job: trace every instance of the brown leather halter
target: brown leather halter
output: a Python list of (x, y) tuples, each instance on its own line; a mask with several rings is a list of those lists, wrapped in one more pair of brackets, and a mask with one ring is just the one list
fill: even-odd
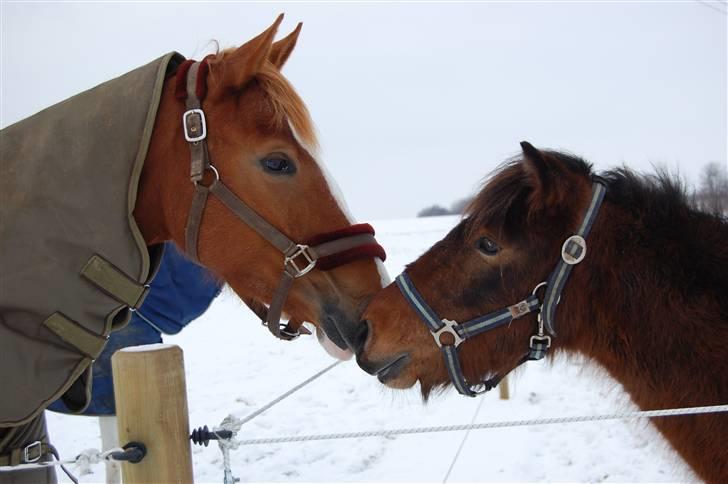
[[(186, 76), (186, 110), (183, 116), (184, 135), (191, 152), (191, 172), (190, 177), (195, 189), (185, 231), (186, 253), (194, 261), (199, 262), (197, 248), (201, 221), (208, 196), (211, 192), (235, 215), (283, 254), (283, 271), (269, 307), (254, 299), (243, 299), (250, 309), (258, 315), (273, 335), (280, 339), (291, 340), (303, 333), (310, 334), (302, 325), (302, 321), (290, 320), (287, 325), (280, 324), (282, 310), (294, 280), (313, 270), (322, 259), (329, 258), (319, 269), (329, 270), (359, 258), (372, 257), (386, 258), (383, 248), (376, 242), (373, 229), (367, 224), (358, 224), (341, 231), (318, 235), (315, 239), (323, 242), (309, 245), (294, 242), (269, 223), (238, 197), (221, 181), (219, 173), (211, 162), (206, 140), (207, 128), (198, 88), (200, 67), (207, 71), (206, 60), (199, 62), (188, 61), (179, 68), (178, 76)], [(215, 179), (208, 185), (202, 184), (205, 171), (210, 171)]]

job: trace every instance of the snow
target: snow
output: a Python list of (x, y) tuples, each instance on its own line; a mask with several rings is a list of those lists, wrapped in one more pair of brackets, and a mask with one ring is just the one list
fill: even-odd
[[(243, 426), (239, 438), (252, 438), (469, 423), (557, 416), (600, 414), (636, 409), (618, 383), (584, 360), (570, 359), (551, 362), (530, 362), (511, 381), (511, 400), (499, 400), (497, 390), (477, 399), (465, 398), (450, 390), (423, 406), (417, 390), (397, 391), (385, 388), (350, 361), (338, 365), (331, 372)], [(449, 481), (526, 481), (653, 482), (696, 481), (695, 477), (648, 421), (609, 421), (471, 431), (449, 476)], [(302, 337), (291, 343), (273, 339), (243, 304), (228, 289), (211, 307), (206, 314), (177, 336), (165, 339), (184, 348), (191, 427), (216, 426), (229, 414), (242, 418), (332, 362), (313, 337)], [(241, 447), (232, 452), (233, 474), (243, 481), (416, 481), (442, 482), (466, 433), (456, 432), (380, 438), (323, 441)], [(387, 270), (394, 275), (446, 233), (457, 221), (457, 217), (437, 217), (421, 219), (388, 220), (375, 223), (378, 239), (388, 250)], [(49, 414), (50, 437), (65, 459), (88, 447), (101, 447), (97, 418)], [(216, 445), (192, 448), (196, 482), (222, 482), (222, 455)], [(103, 466), (98, 465), (95, 474), (82, 476), (82, 482), (103, 481)]]
[(118, 351), (125, 352), (148, 352), (164, 350), (171, 348), (175, 345), (167, 343), (156, 343), (154, 344), (142, 345), (136, 346), (132, 346), (121, 349)]

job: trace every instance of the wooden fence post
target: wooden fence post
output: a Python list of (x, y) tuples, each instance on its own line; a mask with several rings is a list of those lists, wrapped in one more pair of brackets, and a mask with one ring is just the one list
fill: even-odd
[(182, 349), (174, 345), (157, 344), (125, 348), (118, 351), (112, 356), (112, 365), (118, 426), (119, 442), (123, 445), (131, 441), (144, 443), (148, 451), (146, 457), (138, 464), (122, 463), (123, 481), (128, 484), (145, 483), (193, 483), (189, 425), (183, 355)]
[(500, 399), (504, 400), (508, 400), (510, 396), (509, 393), (509, 382), (507, 374), (500, 382), (498, 385), (499, 391)]

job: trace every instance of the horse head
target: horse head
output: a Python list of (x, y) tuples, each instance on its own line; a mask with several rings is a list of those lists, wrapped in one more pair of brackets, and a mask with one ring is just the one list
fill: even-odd
[[(544, 356), (531, 351), (530, 346), (541, 344), (543, 354), (551, 343), (548, 328), (538, 324), (537, 315), (544, 292), (542, 283), (548, 279), (561, 253), (565, 236), (576, 232), (591, 198), (592, 184), (587, 165), (581, 161), (538, 150), (523, 142), (523, 157), (510, 162), (492, 177), (471, 204), (464, 219), (443, 239), (407, 267), (406, 271), (372, 301), (362, 318), (367, 322), (359, 326), (356, 350), (360, 366), (393, 388), (409, 388), (419, 380), (424, 397), (434, 388), (453, 382), (461, 393), (470, 394), (489, 389), (503, 376), (527, 359)], [(562, 327), (556, 348), (567, 339), (567, 330)]]
[[(315, 129), (305, 104), (280, 71), (296, 45), (302, 24), (284, 39), (273, 42), (282, 14), (270, 28), (238, 48), (222, 51), (195, 65), (188, 60), (166, 84), (143, 176), (135, 214), (148, 244), (171, 239), (226, 283), (245, 301), (264, 314), (281, 310), (298, 323), (308, 320), (323, 330), (326, 349), (346, 358), (347, 347), (338, 328), (356, 324), (368, 300), (382, 287), (384, 252), (373, 239), (373, 230), (367, 225), (355, 225), (333, 180), (318, 159)], [(189, 133), (203, 133), (205, 146), (200, 146)], [(195, 179), (195, 151), (201, 161)], [(277, 333), (277, 315), (269, 323)], [(193, 161), (193, 178), (190, 184), (190, 157)], [(199, 211), (195, 217), (188, 216), (196, 205)], [(263, 303), (277, 307), (267, 312)], [(189, 107), (199, 105), (199, 113)]]

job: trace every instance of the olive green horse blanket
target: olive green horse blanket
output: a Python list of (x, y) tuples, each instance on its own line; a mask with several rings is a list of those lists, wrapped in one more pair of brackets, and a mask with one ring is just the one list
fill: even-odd
[(155, 121), (165, 77), (185, 59), (172, 52), (148, 64), (55, 105), (0, 131), (0, 427), (18, 426), (31, 420), (53, 401), (62, 396), (67, 405), (80, 411), (88, 404), (91, 364), (103, 349), (109, 333), (129, 322), (129, 308), (138, 308), (146, 294), (146, 286), (156, 267), (158, 254), (150, 254), (133, 217), (139, 180)]

